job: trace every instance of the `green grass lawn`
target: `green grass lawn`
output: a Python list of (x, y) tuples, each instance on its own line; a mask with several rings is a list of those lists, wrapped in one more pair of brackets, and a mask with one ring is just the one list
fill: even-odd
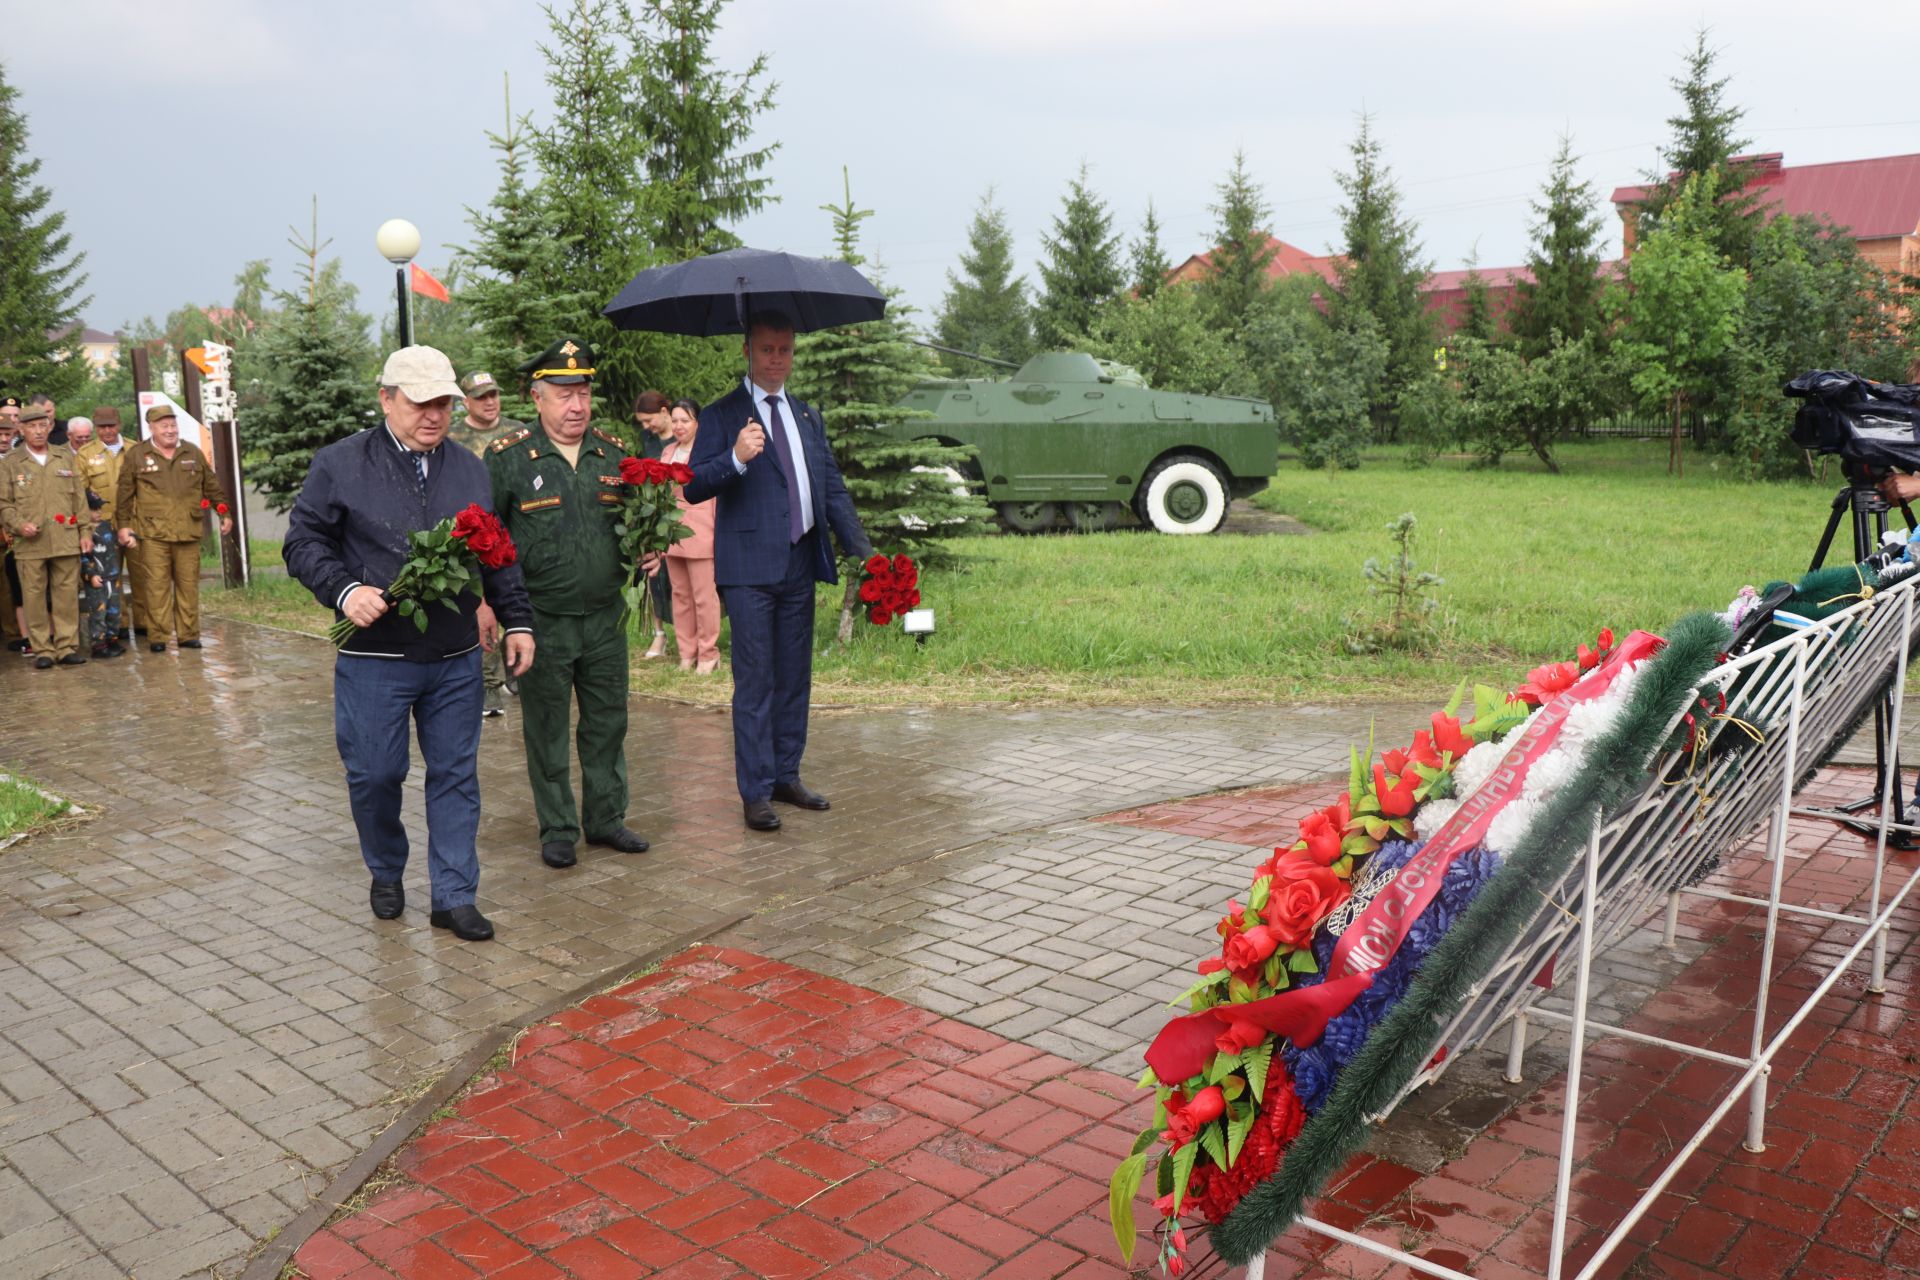
[[(925, 604), (936, 609), (938, 632), (922, 647), (899, 631), (860, 624), (849, 646), (831, 644), (839, 593), (823, 589), (814, 696), (819, 703), (959, 703), (1022, 700), (1213, 703), (1321, 699), (1435, 699), (1466, 675), (1505, 687), (1539, 661), (1566, 656), (1600, 627), (1662, 629), (1690, 609), (1723, 607), (1741, 585), (1797, 576), (1805, 567), (1831, 501), (1832, 485), (1747, 483), (1698, 455), (1680, 480), (1665, 474), (1665, 442), (1570, 443), (1561, 450), (1562, 475), (1517, 458), (1498, 470), (1475, 469), (1463, 458), (1411, 470), (1392, 449), (1375, 451), (1357, 472), (1282, 471), (1255, 502), (1309, 525), (1311, 535), (1172, 538), (1131, 529), (1107, 534), (983, 538), (961, 545), (962, 564), (923, 577)], [(1444, 577), (1440, 638), (1432, 650), (1351, 656), (1341, 640), (1375, 608), (1360, 572), (1364, 560), (1392, 554), (1384, 525), (1405, 510), (1419, 517), (1417, 559)], [(330, 620), (294, 583), (266, 575), (247, 593), (207, 592), (208, 611), (320, 633)], [(699, 678), (635, 657), (634, 688), (709, 703), (729, 696), (726, 677)]]
[(67, 808), (64, 802), (49, 799), (30, 783), (8, 774), (0, 774), (0, 842), (18, 833), (33, 831), (50, 824)]

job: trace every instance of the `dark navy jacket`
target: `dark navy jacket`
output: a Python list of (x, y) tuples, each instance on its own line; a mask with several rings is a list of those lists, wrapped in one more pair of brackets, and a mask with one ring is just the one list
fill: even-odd
[[(695, 503), (716, 497), (714, 545), (715, 581), (719, 586), (772, 586), (784, 580), (790, 555), (787, 484), (771, 444), (739, 473), (732, 457), (735, 438), (751, 417), (770, 433), (773, 428), (756, 409), (744, 382), (702, 411), (689, 465), (696, 476), (684, 489), (686, 501)], [(873, 552), (833, 456), (819, 413), (790, 394), (786, 395), (805, 453), (815, 522), (804, 539), (811, 543), (816, 581), (838, 582), (836, 562), (827, 534), (829, 526), (846, 554), (864, 558)]]
[[(384, 423), (318, 450), (292, 512), (282, 548), (287, 570), (325, 606), (336, 609), (353, 585), (387, 587), (409, 556), (408, 533), (429, 528), (473, 504), (493, 511), (490, 475), (483, 461), (463, 447), (445, 441), (430, 457), (425, 497), (421, 497), (412, 462)], [(426, 608), (427, 631), (392, 611), (348, 640), (342, 653), (432, 662), (471, 651), (478, 645), (477, 598), (463, 592), (457, 613), (436, 602)], [(518, 564), (496, 571), (481, 570), (484, 593), (503, 630), (532, 631), (532, 612)]]

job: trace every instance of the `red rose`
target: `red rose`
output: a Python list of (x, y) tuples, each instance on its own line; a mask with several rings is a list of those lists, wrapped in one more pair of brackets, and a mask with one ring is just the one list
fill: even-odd
[(668, 484), (674, 481), (674, 473), (671, 465), (657, 459), (646, 459), (649, 482), (655, 484)]
[(875, 554), (866, 561), (864, 566), (866, 574), (873, 575), (879, 575), (888, 571), (891, 562), (883, 555)]
[(1268, 1034), (1263, 1028), (1248, 1022), (1234, 1022), (1216, 1038), (1216, 1051), (1230, 1055), (1238, 1054), (1257, 1046), (1267, 1040)]
[(507, 531), (496, 515), (475, 504), (470, 504), (455, 517), (450, 536), (462, 541), (485, 569), (498, 570), (516, 562), (517, 552)]
[(1225, 1097), (1219, 1086), (1209, 1086), (1197, 1093), (1193, 1099), (1183, 1104), (1178, 1101), (1179, 1095), (1175, 1094), (1167, 1103), (1169, 1128), (1165, 1136), (1172, 1147), (1177, 1148), (1192, 1140), (1204, 1125), (1219, 1117), (1225, 1111)]
[(907, 601), (910, 607), (917, 607), (921, 602), (921, 595), (916, 589), (908, 591)]
[(1317, 865), (1304, 855), (1296, 855), (1276, 861), (1268, 902), (1262, 913), (1270, 929), (1282, 944), (1294, 948), (1309, 946), (1315, 926), (1350, 897), (1349, 885), (1326, 867)]
[(1522, 685), (1515, 695), (1517, 700), (1537, 706), (1570, 687), (1582, 672), (1576, 662), (1564, 662), (1540, 666), (1530, 672), (1526, 683)]
[(618, 470), (621, 483), (628, 485), (639, 485), (645, 482), (644, 458), (626, 457), (621, 460)]
[(1300, 822), (1299, 843), (1296, 847), (1302, 850), (1320, 866), (1329, 866), (1340, 858), (1342, 841), (1345, 833), (1343, 824), (1337, 825), (1325, 810), (1311, 814)]
[(1389, 819), (1404, 817), (1411, 813), (1416, 803), (1415, 793), (1421, 782), (1419, 775), (1410, 770), (1399, 775), (1390, 787), (1387, 782), (1385, 768), (1376, 762), (1373, 771), (1376, 797), (1382, 814)]
[(1244, 971), (1260, 965), (1278, 949), (1282, 939), (1272, 928), (1263, 925), (1251, 928), (1228, 939), (1225, 945), (1224, 954), (1228, 966), (1237, 971)]
[(223, 516), (229, 513), (229, 507), (225, 502), (216, 504), (216, 513)]
[(870, 620), (873, 624), (881, 626), (889, 625), (892, 620), (892, 614), (885, 608), (876, 606), (868, 612)]
[(914, 562), (908, 556), (903, 553), (895, 555), (892, 559), (892, 567), (895, 573), (905, 574), (914, 570)]
[(670, 465), (672, 482), (684, 485), (691, 482), (694, 478), (694, 474), (690, 467), (684, 464), (676, 462)]
[(877, 580), (869, 579), (861, 584), (858, 590), (858, 594), (861, 601), (870, 605), (878, 603), (882, 595), (881, 585)]
[(453, 538), (465, 541), (484, 527), (486, 512), (477, 504), (470, 504), (456, 515), (450, 532)]
[(199, 505), (202, 510), (210, 509), (211, 504), (210, 500), (203, 498), (200, 501)]

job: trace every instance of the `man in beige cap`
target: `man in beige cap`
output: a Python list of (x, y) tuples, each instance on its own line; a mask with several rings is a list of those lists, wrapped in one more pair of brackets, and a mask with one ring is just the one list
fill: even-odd
[[(475, 370), (461, 378), (458, 385), (464, 397), (465, 419), (449, 427), (449, 438), (478, 456), (483, 456), (487, 446), (504, 435), (521, 430), (524, 424), (502, 417), (500, 387), (489, 371)], [(484, 654), (483, 675), (485, 690), (483, 717), (492, 718), (504, 715), (504, 695), (509, 685), (502, 649), (497, 646)], [(483, 632), (490, 629), (491, 612), (483, 603), (480, 618)]]
[[(479, 796), (477, 765), (483, 693), (480, 651), (500, 644), (516, 677), (534, 660), (533, 616), (518, 564), (480, 570), (479, 592), (462, 591), (453, 610), (436, 604), (409, 618), (393, 611), (384, 590), (410, 556), (409, 538), (474, 505), (493, 510), (489, 470), (476, 456), (445, 444), (456, 386), (451, 362), (434, 348), (413, 346), (390, 355), (381, 374), (379, 396), (385, 422), (318, 450), (289, 517), (283, 552), (289, 575), (359, 629), (340, 646), (335, 667), (336, 734), (363, 861), (371, 877), (369, 904), (376, 919), (395, 920), (405, 909), (404, 877), (410, 846), (401, 817), (402, 785), (409, 771), (409, 727), (416, 726), (424, 765), (431, 925), (473, 941), (492, 938), (493, 926), (477, 907)], [(479, 616), (483, 602), (505, 631), (496, 637)]]
[(231, 534), (233, 525), (222, 486), (205, 456), (194, 444), (181, 442), (175, 409), (165, 403), (152, 406), (146, 413), (149, 438), (124, 450), (113, 504), (120, 545), (131, 549), (140, 562), (147, 601), (149, 651), (165, 652), (169, 635), (176, 638), (181, 649), (200, 649), (198, 601), (200, 543), (207, 511), (217, 515), (222, 534)]
[(86, 487), (77, 462), (67, 447), (49, 443), (53, 415), (45, 406), (32, 405), (20, 417), (21, 442), (0, 463), (0, 524), (10, 536), (24, 602), (28, 633), (37, 669), (84, 664), (88, 659), (78, 652), (80, 557), (92, 550), (92, 524), (89, 514)]

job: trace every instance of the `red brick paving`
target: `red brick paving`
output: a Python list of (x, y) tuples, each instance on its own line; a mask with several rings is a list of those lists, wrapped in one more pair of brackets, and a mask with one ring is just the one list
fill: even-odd
[[(307, 1242), (295, 1259), (307, 1277), (550, 1276), (1000, 1278), (1093, 1280), (1122, 1274), (1105, 1220), (1105, 1176), (1146, 1117), (1132, 1084), (831, 979), (740, 952), (702, 947), (529, 1033), (508, 1069), (488, 1079), (398, 1161), (403, 1181)], [(1792, 1276), (1860, 1280), (1920, 1273), (1920, 1235), (1881, 1216), (1920, 1201), (1920, 1021), (1912, 1017), (1919, 910), (1909, 910), (1893, 929), (1888, 995), (1862, 999), (1857, 978), (1830, 994), (1776, 1072), (1765, 1154), (1742, 1152), (1737, 1107), (1601, 1274), (1733, 1280)], [(1555, 1079), (1493, 1126), (1457, 1159), (1430, 1176), (1361, 1156), (1337, 1179), (1315, 1214), (1488, 1280), (1544, 1274), (1562, 1085)], [(1726, 1073), (1657, 1049), (1604, 1040), (1588, 1052), (1589, 1109), (1575, 1181), (1571, 1259), (1583, 1263), (1655, 1169), (1704, 1115)], [(1681, 927), (1712, 947), (1636, 1017), (1634, 1028), (1742, 1052), (1759, 948), (1759, 911), (1690, 898)], [(1261, 847), (1282, 842), (1333, 786), (1193, 799), (1111, 819)], [(1861, 894), (1868, 871), (1858, 836), (1814, 825), (1792, 836), (1787, 900), (1845, 906)], [(1293, 1231), (1269, 1255), (1272, 1278), (1409, 1276), (1370, 1254)], [(1783, 987), (1807, 990), (1819, 979), (1801, 960), (1836, 954), (1852, 942), (1850, 929), (1784, 925), (1779, 939)], [(1749, 893), (1765, 866), (1748, 857), (1721, 880)], [(1195, 1274), (1220, 1274), (1218, 1264), (1198, 1257)], [(1826, 782), (1851, 795), (1859, 775)]]

